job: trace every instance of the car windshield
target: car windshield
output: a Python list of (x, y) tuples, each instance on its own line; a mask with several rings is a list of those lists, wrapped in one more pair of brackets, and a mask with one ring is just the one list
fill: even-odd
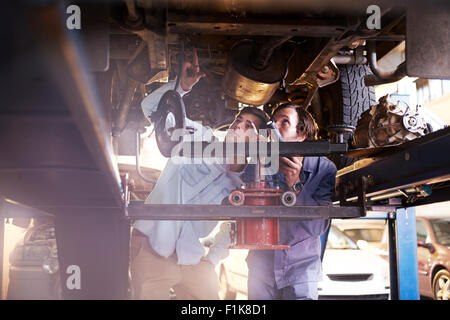
[(384, 229), (377, 229), (361, 228), (359, 229), (347, 229), (343, 232), (352, 239), (356, 241), (359, 240), (364, 240), (370, 242), (380, 242), (382, 239)]
[(329, 249), (358, 249), (358, 247), (355, 242), (345, 235), (342, 231), (337, 228), (333, 226), (331, 226), (330, 231), (328, 237), (326, 248)]
[(431, 220), (431, 224), (439, 244), (447, 246), (450, 246), (450, 219), (437, 219), (435, 220)]

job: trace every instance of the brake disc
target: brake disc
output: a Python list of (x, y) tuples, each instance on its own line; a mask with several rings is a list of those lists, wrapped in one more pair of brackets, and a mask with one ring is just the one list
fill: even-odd
[[(170, 157), (173, 149), (176, 145), (183, 141), (184, 134), (186, 130), (186, 113), (184, 103), (179, 93), (174, 90), (168, 90), (162, 97), (158, 105), (157, 110), (151, 120), (155, 123), (155, 136), (158, 147), (162, 155), (166, 157)], [(167, 128), (168, 122), (173, 122), (173, 126)]]

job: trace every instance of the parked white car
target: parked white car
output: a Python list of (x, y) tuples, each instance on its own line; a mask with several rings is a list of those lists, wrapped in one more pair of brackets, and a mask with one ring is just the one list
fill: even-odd
[(353, 240), (348, 237), (341, 231), (337, 227), (332, 225), (328, 238), (327, 247), (325, 251), (323, 262), (323, 279), (319, 284), (319, 299), (380, 299), (385, 300), (389, 298), (390, 291), (389, 268), (388, 262), (367, 250), (361, 250)]
[(388, 243), (388, 228), (387, 221), (383, 219), (333, 219), (331, 223), (335, 226), (356, 243), (360, 249), (366, 250), (381, 257), (387, 261), (389, 260)]
[[(332, 225), (329, 235), (323, 262), (323, 279), (319, 284), (319, 299), (388, 299), (390, 294), (389, 273), (389, 266), (387, 262), (376, 255), (372, 254), (368, 251), (360, 250), (354, 241), (349, 238), (336, 227)], [(242, 296), (247, 296), (247, 287), (248, 269), (245, 260), (249, 250), (233, 249), (228, 257), (219, 263), (217, 270), (220, 279), (221, 287), (220, 295), (222, 299), (235, 299), (238, 293)]]

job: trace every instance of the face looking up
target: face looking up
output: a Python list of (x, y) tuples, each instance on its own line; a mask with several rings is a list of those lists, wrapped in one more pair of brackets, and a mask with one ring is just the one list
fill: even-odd
[(279, 131), (281, 135), (285, 141), (297, 141), (301, 142), (305, 140), (306, 136), (301, 132), (297, 132), (297, 127), (299, 119), (298, 118), (298, 114), (295, 108), (287, 107), (276, 112), (273, 117), (273, 120)]
[(258, 134), (257, 129), (262, 125), (262, 120), (257, 116), (253, 114), (248, 113), (244, 113), (239, 115), (231, 125), (227, 133), (226, 138), (231, 139), (243, 140), (248, 141), (249, 137), (253, 136)]

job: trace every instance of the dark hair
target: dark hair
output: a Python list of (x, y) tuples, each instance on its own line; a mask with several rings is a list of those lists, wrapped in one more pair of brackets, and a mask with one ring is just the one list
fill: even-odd
[(298, 119), (297, 129), (297, 133), (302, 133), (306, 136), (306, 140), (317, 140), (318, 127), (312, 115), (304, 108), (296, 104), (292, 103), (285, 103), (280, 105), (272, 110), (272, 119), (277, 112), (285, 108), (293, 108), (297, 111)]
[(270, 118), (268, 114), (264, 111), (255, 107), (244, 107), (244, 108), (240, 110), (236, 116), (236, 118), (243, 114), (251, 114), (257, 116), (262, 122), (259, 126), (258, 130), (259, 129), (263, 129), (267, 128), (266, 124), (270, 121)]

